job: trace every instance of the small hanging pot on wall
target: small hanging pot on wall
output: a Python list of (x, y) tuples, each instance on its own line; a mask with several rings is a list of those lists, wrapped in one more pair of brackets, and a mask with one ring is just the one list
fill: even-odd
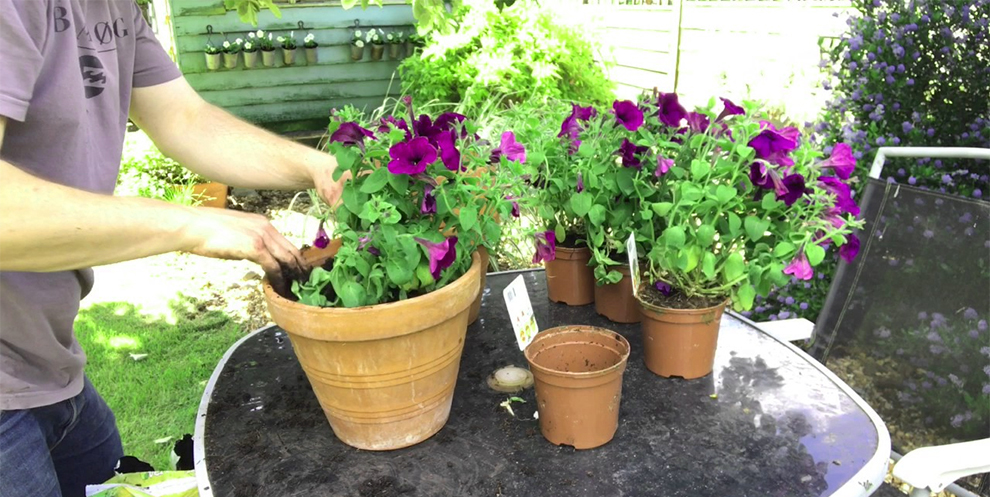
[(258, 52), (259, 51), (255, 50), (250, 52), (246, 51), (244, 53), (244, 64), (246, 68), (253, 68), (257, 65), (258, 57)]
[(219, 69), (221, 62), (221, 53), (205, 53), (207, 69), (213, 71)]
[(381, 60), (383, 56), (385, 48), (385, 44), (372, 44), (371, 55), (371, 59), (377, 61)]
[(273, 67), (275, 64), (275, 50), (274, 49), (270, 50), (262, 50), (262, 57), (263, 65), (267, 67)]
[(283, 61), (285, 65), (293, 65), (295, 61), (296, 54), (298, 50), (295, 48), (291, 49), (287, 49), (283, 48)]

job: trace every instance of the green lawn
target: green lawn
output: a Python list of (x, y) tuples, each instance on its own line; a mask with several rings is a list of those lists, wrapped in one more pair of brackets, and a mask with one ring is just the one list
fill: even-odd
[[(150, 317), (128, 303), (99, 303), (81, 311), (76, 322), (76, 334), (88, 356), (87, 375), (115, 412), (124, 447), (125, 453), (151, 463), (157, 470), (170, 470), (170, 451), (176, 439), (194, 431), (196, 414), (205, 385), (222, 355), (244, 332), (238, 324), (220, 312), (207, 313), (192, 320), (181, 309), (198, 303), (185, 298), (171, 303), (177, 317), (175, 324), (169, 324), (163, 317)], [(171, 441), (159, 443), (154, 441), (172, 436)], [(143, 359), (132, 354), (148, 354)]]

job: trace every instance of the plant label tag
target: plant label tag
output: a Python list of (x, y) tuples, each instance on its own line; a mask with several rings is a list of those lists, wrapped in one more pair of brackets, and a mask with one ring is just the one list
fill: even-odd
[(626, 243), (626, 246), (632, 286), (632, 291), (634, 296), (638, 296), (638, 290), (640, 286), (640, 268), (638, 255), (635, 240), (635, 233), (631, 233)]
[(503, 294), (507, 308), (520, 350), (524, 350), (539, 331), (536, 321), (526, 285), (522, 275), (515, 279), (504, 289)]

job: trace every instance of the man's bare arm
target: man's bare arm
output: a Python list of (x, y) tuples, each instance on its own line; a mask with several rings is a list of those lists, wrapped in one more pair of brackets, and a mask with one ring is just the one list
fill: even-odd
[(276, 189), (306, 189), (316, 187), (325, 200), (332, 203), (339, 197), (340, 185), (330, 179), (337, 162), (332, 156), (289, 140), (242, 121), (223, 110), (203, 100), (189, 85), (183, 77), (160, 85), (134, 89), (131, 102), (131, 117), (152, 139), (163, 153), (201, 175), (233, 186)]
[[(302, 268), (300, 253), (262, 216), (207, 208), (183, 207), (151, 199), (119, 197), (91, 193), (40, 179), (5, 161), (0, 161), (0, 270), (46, 272), (94, 266), (174, 251), (186, 251), (215, 258), (246, 259), (259, 263), (268, 274), (278, 276), (279, 262), (291, 268)], [(6, 128), (6, 118), (0, 116), (0, 150)]]

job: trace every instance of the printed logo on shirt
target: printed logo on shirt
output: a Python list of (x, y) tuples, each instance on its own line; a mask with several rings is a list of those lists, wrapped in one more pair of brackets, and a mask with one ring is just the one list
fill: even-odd
[[(79, 57), (80, 70), (86, 99), (93, 98), (103, 93), (107, 85), (108, 75), (104, 69), (105, 67), (99, 58), (98, 53), (112, 52), (117, 50), (116, 40), (131, 36), (122, 16), (112, 20), (97, 22), (79, 27), (75, 32), (79, 49), (90, 52)], [(67, 8), (63, 6), (56, 6), (53, 11), (55, 33), (61, 33), (73, 28), (70, 14)]]

